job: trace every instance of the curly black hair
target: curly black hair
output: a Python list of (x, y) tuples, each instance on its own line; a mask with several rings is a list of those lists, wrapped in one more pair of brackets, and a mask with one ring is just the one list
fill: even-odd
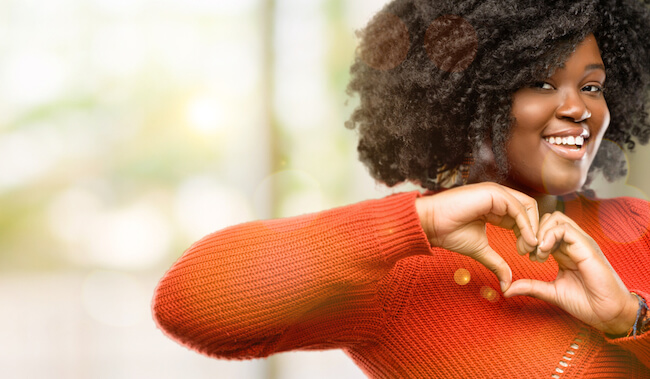
[[(348, 93), (352, 96), (358, 93), (360, 102), (345, 126), (351, 129), (357, 128), (359, 135), (358, 154), (374, 178), (390, 186), (408, 180), (435, 191), (445, 184), (453, 173), (457, 173), (470, 154), (476, 154), (483, 141), (490, 139), (500, 178), (504, 178), (509, 168), (505, 151), (513, 119), (511, 115), (512, 94), (519, 89), (544, 79), (565, 61), (579, 43), (589, 34), (595, 34), (607, 72), (606, 97), (612, 120), (604, 137), (631, 151), (636, 141), (645, 144), (650, 137), (650, 120), (648, 116), (650, 80), (650, 0), (584, 0), (572, 1), (516, 0), (392, 0), (359, 32), (360, 44), (352, 67)], [(609, 182), (626, 174), (623, 154), (601, 147), (591, 167), (590, 177), (599, 170)]]

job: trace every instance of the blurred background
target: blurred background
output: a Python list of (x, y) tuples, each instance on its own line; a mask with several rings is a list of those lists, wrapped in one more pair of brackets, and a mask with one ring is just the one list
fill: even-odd
[[(388, 189), (373, 182), (356, 157), (356, 134), (342, 126), (356, 103), (344, 93), (356, 42), (354, 33), (385, 3), (379, 0), (1, 0), (0, 17), (0, 378), (363, 378), (361, 372), (339, 351), (282, 354), (267, 360), (232, 362), (210, 359), (190, 351), (164, 337), (151, 320), (150, 303), (156, 283), (186, 247), (204, 235), (229, 225), (260, 218), (289, 216), (343, 205), (409, 188)], [(646, 199), (650, 183), (642, 172), (650, 157), (647, 147), (639, 147), (636, 153), (628, 155), (631, 176), (617, 183), (596, 182), (600, 196), (630, 195)]]

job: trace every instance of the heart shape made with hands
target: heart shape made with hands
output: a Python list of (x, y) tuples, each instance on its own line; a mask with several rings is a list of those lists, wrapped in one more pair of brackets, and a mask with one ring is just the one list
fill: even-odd
[(544, 281), (524, 278), (515, 281), (503, 291), (506, 298), (523, 295), (534, 297), (559, 307), (581, 321), (609, 334), (616, 335), (624, 334), (635, 321), (635, 314), (638, 307), (636, 297), (630, 293), (595, 241), (563, 212), (545, 213), (540, 220), (537, 235), (539, 242), (538, 247), (528, 254), (531, 261), (543, 264), (548, 262), (551, 256), (557, 264), (557, 274), (553, 281)]
[[(529, 196), (513, 189), (494, 183), (479, 183), (454, 188), (418, 198), (415, 205), (423, 230), (432, 246), (440, 247), (473, 258), (494, 273), (497, 277), (505, 297), (526, 295), (537, 298), (557, 306), (584, 322), (608, 333), (621, 332), (633, 322), (638, 305), (593, 239), (588, 235), (572, 220), (562, 212), (546, 213), (540, 218), (537, 201)], [(545, 263), (551, 255), (557, 263), (557, 274), (554, 280), (548, 282), (532, 279), (519, 279), (513, 283), (511, 269), (504, 259), (490, 246), (486, 233), (487, 223), (503, 228), (513, 230), (517, 238), (516, 247), (520, 255), (528, 255), (530, 259), (539, 263)]]

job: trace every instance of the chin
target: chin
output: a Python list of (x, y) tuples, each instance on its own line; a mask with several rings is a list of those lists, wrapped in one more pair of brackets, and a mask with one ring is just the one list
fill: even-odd
[(546, 194), (558, 196), (569, 194), (580, 190), (584, 185), (586, 181), (586, 175), (577, 178), (574, 176), (567, 178), (563, 180), (555, 178), (544, 180), (543, 187)]

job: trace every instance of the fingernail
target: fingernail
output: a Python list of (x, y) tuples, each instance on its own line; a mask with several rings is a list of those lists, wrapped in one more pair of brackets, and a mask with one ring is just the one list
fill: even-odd
[(507, 290), (507, 286), (506, 282), (502, 281), (500, 283), (500, 287), (502, 292), (505, 292), (506, 288)]

